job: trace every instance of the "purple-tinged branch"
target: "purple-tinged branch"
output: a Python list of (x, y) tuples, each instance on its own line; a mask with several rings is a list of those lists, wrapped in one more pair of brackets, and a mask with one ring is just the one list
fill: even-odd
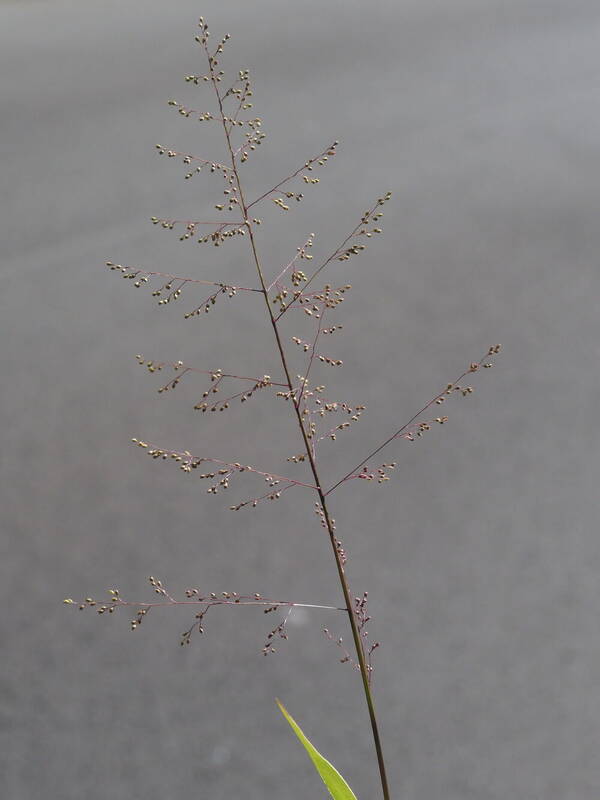
[[(151, 371), (159, 370), (166, 366), (173, 368), (175, 371), (182, 370), (189, 372), (194, 372), (200, 374), (213, 376), (217, 374), (224, 378), (229, 378), (252, 382), (258, 382), (265, 378), (260, 378), (227, 373), (222, 372), (220, 369), (214, 370), (202, 370), (188, 365), (181, 361), (174, 362), (162, 361), (145, 361), (141, 355), (136, 355), (139, 364), (144, 365)], [(287, 386), (287, 384), (270, 381), (270, 385), (275, 386)]]
[(293, 259), (288, 263), (271, 283), (265, 288), (268, 293), (283, 277), (291, 267), (295, 264), (298, 259), (312, 259), (312, 256), (306, 252), (308, 248), (312, 246), (314, 239), (314, 234), (311, 233), (302, 246), (297, 248), (297, 252)]
[(260, 202), (271, 194), (275, 193), (288, 182), (298, 176), (303, 170), (311, 168), (313, 164), (327, 159), (327, 157), (335, 155), (338, 142), (335, 141), (318, 155), (305, 162), (302, 166), (251, 202), (245, 207), (249, 209)]
[[(239, 398), (241, 402), (247, 402), (257, 391), (274, 386), (286, 388), (287, 384), (272, 381), (270, 376), (265, 374), (260, 378), (237, 375), (223, 372), (220, 368), (215, 370), (202, 370), (186, 365), (183, 361), (171, 362), (166, 362), (147, 360), (141, 355), (137, 355), (136, 360), (140, 366), (145, 366), (150, 373), (161, 372), (165, 366), (171, 368), (175, 374), (164, 384), (158, 388), (158, 393), (163, 393), (176, 388), (184, 376), (190, 373), (211, 376), (211, 386), (203, 392), (202, 399), (193, 407), (197, 410), (205, 411), (209, 409), (212, 411), (228, 409), (230, 402)], [(218, 393), (220, 383), (227, 378), (253, 384), (250, 387), (218, 400), (211, 404), (207, 399), (210, 395)]]
[(286, 640), (285, 626), (290, 615), (295, 608), (338, 611), (345, 611), (347, 609), (326, 605), (275, 600), (263, 597), (258, 593), (251, 595), (241, 595), (236, 592), (211, 593), (203, 596), (197, 588), (185, 590), (186, 600), (175, 599), (166, 589), (161, 581), (151, 576), (148, 580), (154, 591), (165, 599), (151, 602), (128, 601), (123, 599), (117, 589), (109, 590), (110, 599), (108, 603), (98, 602), (90, 597), (77, 603), (70, 598), (64, 600), (64, 604), (75, 605), (80, 609), (93, 608), (100, 614), (112, 613), (119, 607), (132, 607), (136, 609), (135, 617), (131, 621), (131, 630), (136, 630), (143, 621), (150, 610), (154, 608), (178, 606), (193, 606), (202, 608), (195, 616), (195, 620), (191, 627), (182, 633), (181, 645), (188, 644), (194, 629), (203, 634), (202, 623), (209, 609), (218, 606), (243, 606), (262, 607), (265, 614), (281, 609), (288, 609), (284, 618), (268, 635), (262, 652), (266, 655), (275, 651), (270, 642), (275, 636)]
[[(182, 470), (189, 473), (204, 463), (212, 463), (222, 468), (217, 473), (201, 474), (201, 478), (214, 478), (220, 475), (226, 476), (216, 485), (227, 489), (229, 476), (234, 473), (250, 472), (262, 476), (269, 484), (272, 489), (282, 483), (313, 489), (318, 488), (314, 485), (303, 482), (271, 472), (262, 471), (250, 465), (244, 465), (239, 462), (230, 462), (210, 457), (202, 457), (194, 456), (188, 451), (181, 451), (159, 448), (149, 443), (132, 437), (132, 442), (145, 450), (152, 457), (156, 459), (160, 458), (164, 460), (171, 459), (179, 463)], [(215, 487), (211, 487), (208, 491), (212, 493), (216, 493)]]
[[(369, 460), (380, 452), (393, 441), (405, 433), (420, 415), (433, 405), (443, 403), (446, 395), (458, 390), (465, 394), (471, 393), (473, 387), (466, 387), (462, 388), (457, 385), (468, 374), (476, 372), (482, 367), (487, 368), (491, 367), (492, 363), (487, 361), (490, 357), (499, 353), (502, 345), (492, 345), (485, 354), (478, 362), (472, 362), (469, 367), (456, 380), (449, 384), (442, 392), (437, 394), (416, 413), (413, 417), (390, 436), (344, 476), (324, 493), (326, 497), (349, 478), (360, 477), (357, 473)], [(440, 418), (435, 420), (437, 422), (441, 419), (446, 422), (447, 418)]]
[(319, 315), (317, 329), (313, 341), (305, 373), (301, 381), (301, 390), (298, 399), (298, 403), (302, 400), (311, 369), (313, 365), (316, 353), (316, 346), (322, 330), (323, 318), (327, 308), (323, 308), (322, 312)]
[[(189, 153), (185, 153), (174, 150), (157, 143), (156, 148), (159, 155), (166, 155), (170, 158), (181, 158), (184, 164), (188, 165), (194, 162), (200, 162), (200, 166), (195, 171), (200, 172), (205, 166), (210, 166), (210, 172), (221, 171), (226, 176), (231, 172), (230, 168), (219, 162), (204, 159)], [(193, 173), (189, 173), (186, 178), (192, 177)]]
[[(381, 233), (381, 228), (376, 228), (371, 231), (364, 230), (364, 225), (371, 221), (376, 221), (381, 217), (381, 212), (375, 214), (376, 210), (386, 202), (391, 197), (391, 193), (389, 193), (378, 199), (374, 205), (369, 210), (365, 212), (359, 223), (355, 227), (352, 231), (344, 240), (322, 263), (310, 276), (306, 281), (303, 288), (303, 292), (331, 261), (336, 260), (348, 260), (352, 255), (356, 255), (365, 248), (365, 245), (356, 245), (348, 247), (347, 246), (351, 239), (356, 236), (365, 235), (370, 236), (372, 232)], [(297, 294), (281, 310), (277, 316), (276, 321), (280, 319), (296, 301), (302, 294)]]
[(237, 220), (230, 221), (228, 220), (187, 220), (152, 217), (151, 220), (154, 224), (160, 224), (166, 228), (172, 229), (173, 226), (181, 224), (188, 226), (213, 225), (217, 225), (223, 228), (230, 226), (240, 226), (244, 224), (243, 221)]
[(231, 299), (239, 291), (263, 293), (261, 289), (250, 287), (242, 287), (225, 283), (177, 276), (167, 273), (145, 270), (135, 267), (125, 266), (108, 261), (106, 266), (121, 273), (123, 278), (133, 280), (135, 288), (139, 288), (143, 285), (149, 284), (153, 277), (167, 278), (165, 283), (152, 291), (152, 297), (159, 297), (158, 306), (166, 305), (179, 299), (184, 288), (189, 284), (213, 286), (218, 288), (214, 291), (192, 310), (184, 315), (186, 319), (200, 315), (203, 310), (206, 314), (216, 302), (218, 297), (225, 294)]
[(125, 266), (108, 261), (105, 265), (112, 270), (118, 270), (130, 277), (134, 277), (139, 274), (143, 276), (154, 277), (163, 277), (172, 282), (178, 282), (220, 287), (218, 288), (226, 291), (229, 290), (255, 292), (263, 292), (260, 288), (238, 286), (222, 282), (211, 281), (181, 276), (163, 272), (146, 270), (141, 268), (129, 266)]

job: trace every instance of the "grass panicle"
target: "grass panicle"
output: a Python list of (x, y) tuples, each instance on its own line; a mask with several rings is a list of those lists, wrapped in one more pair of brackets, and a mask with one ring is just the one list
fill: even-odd
[[(344, 239), (321, 250), (315, 233), (300, 234), (294, 257), (269, 274), (255, 238), (258, 226), (268, 226), (273, 214), (288, 214), (318, 186), (338, 148), (337, 140), (320, 149), (274, 185), (254, 192), (243, 181), (244, 167), (266, 140), (263, 123), (253, 110), (253, 84), (247, 68), (231, 73), (220, 65), (231, 37), (227, 35), (213, 45), (207, 23), (201, 17), (195, 39), (206, 67), (203, 74), (185, 76), (186, 83), (206, 88), (211, 107), (197, 109), (173, 99), (168, 104), (184, 119), (220, 127), (226, 156), (223, 162), (156, 144), (158, 154), (185, 166), (185, 180), (204, 173), (222, 186), (214, 204), (214, 219), (200, 220), (151, 218), (152, 224), (176, 233), (181, 241), (223, 247), (234, 239), (246, 239), (251, 265), (243, 287), (229, 280), (212, 280), (210, 276), (180, 276), (160, 268), (126, 266), (110, 261), (106, 266), (137, 288), (146, 289), (159, 307), (181, 306), (184, 318), (191, 321), (217, 308), (233, 313), (235, 309), (222, 301), (254, 294), (262, 295), (264, 320), (276, 346), (277, 361), (266, 365), (265, 374), (247, 376), (243, 366), (190, 365), (178, 360), (162, 361), (136, 354), (137, 362), (151, 374), (160, 373), (157, 391), (166, 395), (183, 383), (180, 392), (187, 392), (192, 410), (223, 413), (235, 405), (259, 401), (268, 392), (284, 402), (281, 411), (295, 428), (299, 443), (294, 453), (273, 453), (274, 464), (259, 466), (219, 459), (214, 453), (193, 452), (178, 445), (154, 444), (136, 436), (131, 441), (154, 459), (173, 463), (189, 478), (206, 481), (208, 495), (233, 490), (241, 493), (228, 508), (243, 512), (265, 501), (275, 501), (290, 490), (306, 495), (329, 542), (343, 602), (326, 605), (263, 597), (260, 593), (241, 595), (234, 591), (210, 592), (191, 587), (178, 600), (153, 576), (148, 581), (157, 598), (152, 601), (126, 601), (117, 589), (111, 589), (107, 601), (66, 599), (67, 604), (109, 615), (126, 608), (131, 613), (130, 628), (136, 631), (152, 609), (159, 606), (184, 606), (195, 615), (181, 637), (181, 645), (189, 644), (194, 634), (204, 633), (207, 614), (218, 607), (252, 606), (266, 614), (277, 613), (282, 619), (266, 633), (261, 651), (266, 655), (276, 652), (275, 643), (288, 638), (286, 623), (293, 608), (317, 608), (345, 615), (351, 642), (325, 628), (323, 634), (339, 648), (339, 662), (351, 664), (359, 673), (370, 722), (383, 799), (391, 798), (372, 690), (373, 656), (381, 643), (369, 641), (368, 592), (352, 595), (345, 570), (349, 556), (339, 537), (331, 510), (332, 494), (342, 485), (356, 479), (384, 486), (392, 480), (400, 441), (415, 442), (449, 419), (445, 408), (454, 397), (469, 397), (476, 373), (492, 367), (501, 345), (489, 346), (482, 358), (467, 365), (459, 376), (439, 389), (407, 422), (389, 421), (389, 432), (357, 463), (336, 476), (324, 475), (320, 469), (319, 453), (360, 422), (367, 408), (361, 402), (337, 399), (326, 386), (343, 364), (334, 347), (344, 325), (338, 320), (351, 285), (343, 280), (343, 264), (353, 258), (364, 258), (365, 251), (382, 232), (382, 220), (391, 192), (384, 192), (354, 218)], [(339, 262), (334, 283), (323, 282), (325, 269)]]

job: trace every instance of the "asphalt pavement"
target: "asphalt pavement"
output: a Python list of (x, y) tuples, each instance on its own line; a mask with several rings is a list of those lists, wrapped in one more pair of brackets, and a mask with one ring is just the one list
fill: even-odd
[[(235, 514), (228, 506), (263, 491), (264, 482), (242, 474), (214, 498), (195, 476), (145, 457), (130, 438), (297, 477), (307, 473), (285, 459), (300, 449), (287, 404), (265, 390), (219, 414), (196, 412), (207, 377), (190, 372), (175, 390), (157, 394), (162, 378), (137, 365), (135, 356), (248, 376), (281, 373), (259, 294), (220, 298), (209, 315), (183, 319), (208, 293), (188, 283), (181, 299), (166, 306), (104, 266), (106, 260), (159, 272), (253, 287), (256, 277), (242, 236), (215, 249), (151, 224), (150, 218), (205, 219), (223, 199), (221, 181), (206, 170), (186, 181), (187, 165), (156, 153), (156, 143), (212, 161), (226, 157), (215, 127), (178, 114), (169, 98), (201, 111), (210, 108), (208, 92), (183, 80), (205, 69), (195, 39), (198, 14), (207, 16), (215, 40), (230, 32), (223, 70), (250, 69), (255, 85), (253, 109), (268, 136), (245, 165), (248, 196), (256, 197), (338, 138), (338, 151), (287, 214), (266, 201), (258, 244), (266, 274), (274, 278), (312, 232), (315, 263), (336, 248), (376, 198), (392, 190), (380, 227), (363, 256), (330, 265), (322, 280), (353, 286), (333, 321), (344, 325), (322, 352), (345, 363), (342, 369), (317, 363), (313, 379), (327, 385), (328, 399), (368, 407), (354, 428), (321, 445), (320, 464), (330, 486), (487, 350), (502, 342), (494, 368), (468, 377), (474, 393), (450, 397), (442, 409), (449, 421), (414, 442), (398, 439), (381, 458), (398, 464), (387, 485), (348, 480), (330, 495), (354, 593), (369, 592), (372, 638), (383, 643), (375, 658), (374, 687), (395, 799), (415, 800), (596, 800), (600, 789), (600, 538), (597, 525), (600, 253), (600, 6), (592, 0), (431, 0), (227, 3), (21, 1), (0, 3), (0, 162), (1, 166), (0, 399), (1, 586), (0, 771), (6, 800), (125, 800), (326, 797), (274, 703), (278, 696), (364, 800), (378, 797), (376, 766), (358, 677), (321, 630), (350, 638), (338, 612), (296, 610), (275, 656), (262, 656), (264, 638), (280, 618), (248, 608), (214, 608), (206, 618), (205, 633), (181, 649), (179, 637), (191, 621), (187, 608), (155, 609), (133, 634), (126, 608), (109, 617), (64, 606), (63, 597), (102, 599), (111, 587), (133, 602), (154, 599), (147, 575), (157, 576), (177, 598), (190, 586), (328, 606), (342, 602), (328, 543), (303, 487)], [(289, 316), (284, 337), (306, 336), (305, 315)]]

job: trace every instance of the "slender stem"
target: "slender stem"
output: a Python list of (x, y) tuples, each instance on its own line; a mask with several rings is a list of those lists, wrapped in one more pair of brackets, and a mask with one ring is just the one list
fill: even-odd
[(293, 387), (287, 359), (277, 324), (277, 320), (269, 302), (268, 291), (256, 246), (253, 228), (250, 221), (231, 140), (223, 109), (222, 99), (218, 88), (212, 60), (205, 45), (213, 85), (219, 107), (223, 129), (239, 194), (240, 206), (244, 216), (245, 226), (248, 231), (253, 257), (270, 321), (274, 334), (283, 370), (285, 374), (296, 417), (309, 461), (337, 568), (355, 648), (370, 720), (379, 769), (381, 785), (384, 800), (390, 799), (383, 752), (369, 679), (369, 672), (348, 582), (337, 544), (334, 528), (310, 443), (304, 426), (298, 399), (293, 395)]

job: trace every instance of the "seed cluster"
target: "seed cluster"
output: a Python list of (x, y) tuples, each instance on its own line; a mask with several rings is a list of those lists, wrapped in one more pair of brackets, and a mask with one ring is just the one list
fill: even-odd
[[(277, 651), (273, 643), (275, 639), (286, 640), (288, 639), (286, 624), (293, 609), (291, 605), (285, 616), (279, 624), (268, 633), (262, 651), (263, 655), (275, 654)], [(264, 609), (264, 613), (271, 613), (279, 608), (276, 606), (272, 606)]]
[[(319, 517), (321, 527), (328, 530), (328, 526), (326, 517), (321, 502), (315, 502), (314, 506), (315, 510), (315, 514)], [(336, 520), (330, 517), (329, 520), (331, 527), (332, 531), (336, 530)]]
[[(356, 621), (359, 634), (363, 643), (362, 647), (367, 667), (368, 678), (370, 684), (373, 671), (372, 660), (372, 655), (374, 651), (380, 647), (380, 642), (368, 643), (368, 637), (369, 635), (366, 626), (371, 619), (367, 612), (368, 592), (364, 592), (362, 597), (355, 597), (353, 611)], [(360, 670), (360, 666), (345, 647), (342, 637), (334, 637), (331, 633), (328, 628), (323, 628), (323, 632), (328, 639), (336, 644), (342, 652), (340, 659), (340, 663), (350, 663), (355, 670)]]
[(388, 473), (388, 470), (394, 470), (396, 466), (396, 462), (389, 462), (381, 465), (372, 473), (366, 465), (362, 470), (357, 477), (367, 480), (376, 480), (380, 484), (390, 480)]

